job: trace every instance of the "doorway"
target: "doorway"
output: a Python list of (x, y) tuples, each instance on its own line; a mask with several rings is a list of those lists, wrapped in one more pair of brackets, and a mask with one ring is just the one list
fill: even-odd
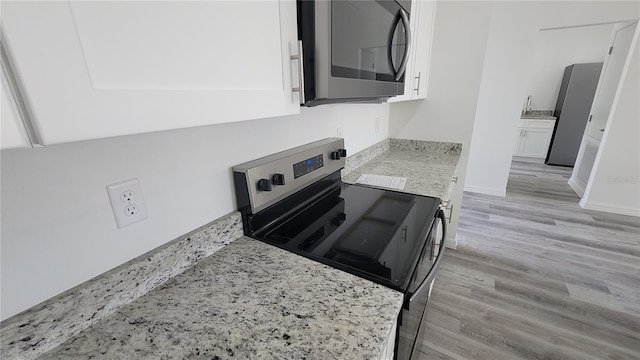
[(636, 28), (637, 22), (632, 23), (620, 23), (615, 25), (609, 45), (605, 62), (594, 101), (592, 106), (591, 113), (582, 141), (574, 169), (569, 184), (579, 196), (583, 198), (592, 171), (613, 104)]

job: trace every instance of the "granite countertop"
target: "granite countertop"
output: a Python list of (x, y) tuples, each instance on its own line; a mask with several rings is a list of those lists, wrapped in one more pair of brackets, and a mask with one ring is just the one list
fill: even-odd
[[(9, 359), (133, 358), (256, 359), (325, 359), (342, 358), (375, 359), (380, 357), (402, 305), (403, 295), (399, 292), (258, 241), (242, 236), (242, 221), (239, 212), (233, 212), (86, 282), (0, 323), (2, 357)], [(364, 173), (407, 177), (405, 192), (442, 198), (446, 195), (461, 152), (461, 144), (395, 139), (386, 139), (348, 158), (343, 173), (343, 181), (353, 183)]]
[(115, 359), (145, 358), (170, 359), (174, 358), (211, 359), (331, 359), (340, 358), (375, 359), (381, 356), (385, 342), (400, 311), (403, 295), (396, 291), (246, 237), (242, 237), (155, 289), (122, 308), (40, 357), (44, 359), (106, 358)]
[(521, 115), (521, 119), (543, 120), (557, 120), (557, 117), (553, 116), (553, 110), (529, 110), (527, 111), (523, 111)]
[(395, 139), (390, 139), (389, 149), (343, 176), (343, 181), (349, 183), (355, 183), (362, 174), (370, 174), (406, 177), (407, 179), (403, 192), (440, 198), (445, 199), (461, 153), (461, 144), (429, 142)]

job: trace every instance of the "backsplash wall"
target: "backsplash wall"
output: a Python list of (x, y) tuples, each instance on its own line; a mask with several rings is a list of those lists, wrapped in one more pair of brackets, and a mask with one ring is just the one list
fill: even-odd
[[(2, 279), (0, 316), (5, 319), (15, 314), (234, 210), (235, 204), (230, 168), (234, 165), (295, 146), (336, 135), (336, 128), (342, 127), (348, 153), (353, 154), (388, 137), (389, 104), (348, 105), (337, 104), (301, 109), (300, 115), (273, 118), (195, 128), (58, 145), (29, 149), (5, 150), (1, 152), (1, 273)], [(140, 180), (150, 218), (122, 229), (117, 229), (104, 185), (136, 177)], [(376, 117), (380, 121), (379, 132), (375, 131)]]

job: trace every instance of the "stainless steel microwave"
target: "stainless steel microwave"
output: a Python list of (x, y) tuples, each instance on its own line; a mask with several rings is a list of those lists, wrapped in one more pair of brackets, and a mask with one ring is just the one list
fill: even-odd
[(301, 41), (303, 81), (300, 86), (304, 91), (300, 98), (303, 105), (310, 106), (329, 103), (346, 102), (382, 102), (390, 97), (403, 94), (404, 90), (404, 74), (408, 60), (410, 39), (410, 1), (380, 0), (297, 0), (298, 36)]

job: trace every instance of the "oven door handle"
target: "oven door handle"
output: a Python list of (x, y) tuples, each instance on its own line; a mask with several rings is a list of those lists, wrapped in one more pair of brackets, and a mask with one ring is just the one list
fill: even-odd
[(437, 257), (426, 278), (422, 282), (415, 292), (411, 296), (409, 300), (409, 309), (412, 303), (422, 296), (422, 295), (426, 290), (434, 279), (441, 260), (443, 255), (445, 246), (444, 245), (446, 237), (446, 218), (444, 210), (439, 208), (437, 217), (441, 219), (442, 229), (442, 238), (439, 245), (439, 249)]

